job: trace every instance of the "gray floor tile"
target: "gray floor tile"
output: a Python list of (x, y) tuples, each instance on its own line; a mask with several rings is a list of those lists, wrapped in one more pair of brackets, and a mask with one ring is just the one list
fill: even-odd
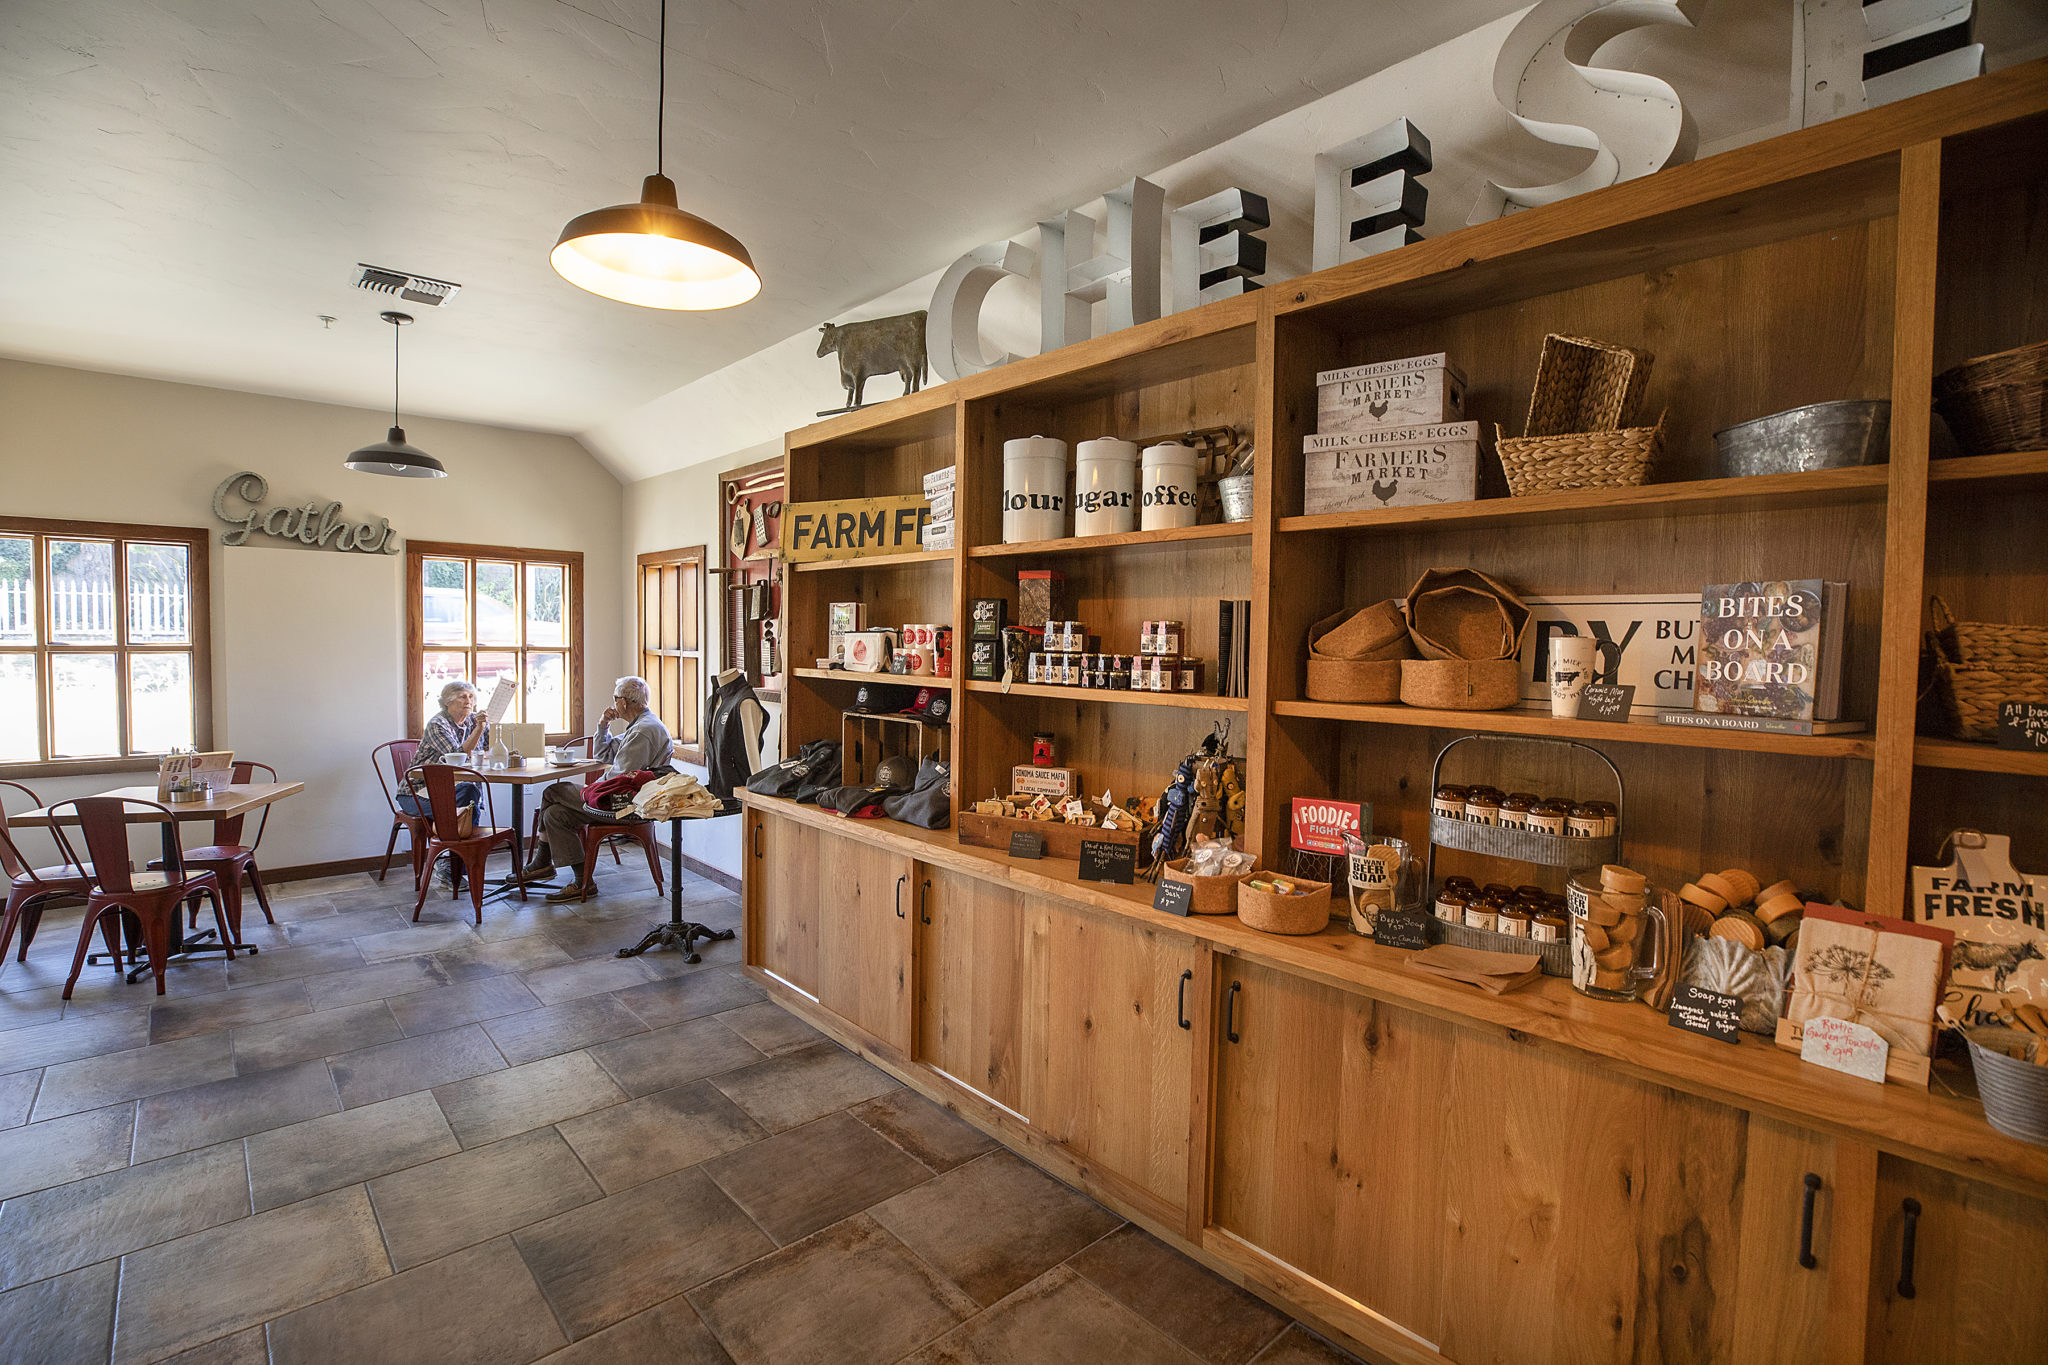
[(695, 971), (619, 991), (616, 997), (654, 1028), (739, 1008), (765, 1000), (765, 992), (752, 982), (715, 968), (703, 971)]
[(448, 984), (447, 974), (428, 957), (400, 959), (308, 978), (308, 1001), (314, 1010), (323, 1010), (410, 993), (431, 987)]
[(932, 1178), (933, 1173), (862, 1123), (842, 1111), (705, 1163), (704, 1170), (779, 1244), (785, 1245)]
[(516, 976), (491, 977), (434, 988), (390, 999), (387, 1003), (408, 1037), (539, 1008), (539, 1002)]
[(60, 985), (49, 985), (30, 990), (0, 993), (0, 1033), (56, 1022), (63, 1016), (66, 1002), (62, 998)]
[(230, 1076), (235, 1072), (227, 1034), (223, 1032), (81, 1059), (47, 1068), (32, 1114), (37, 1120), (101, 1107)]
[(338, 913), (292, 922), (285, 926), (292, 944), (297, 945), (348, 940), (379, 933), (406, 929), (409, 923), (407, 915), (392, 907), (351, 909), (343, 908), (339, 900), (335, 900)]
[(400, 1039), (404, 1034), (385, 1001), (375, 1000), (234, 1030), (231, 1035), (237, 1071), (244, 1074), (352, 1051)]
[(1128, 1224), (1076, 1254), (1066, 1264), (1101, 1290), (1211, 1365), (1244, 1365), (1288, 1326), (1288, 1317), (1135, 1226)]
[(557, 1131), (542, 1129), (372, 1180), (369, 1185), (395, 1266), (403, 1269), (593, 1201), (602, 1193)]
[(398, 888), (405, 879), (398, 864), (394, 863), (392, 875), (399, 881), (378, 882), (371, 872), (358, 872), (280, 882), (273, 890), (273, 897), (313, 897), (330, 898), (336, 895), (352, 892), (369, 892)]
[(565, 1336), (510, 1239), (501, 1237), (290, 1313), (270, 1324), (271, 1365), (352, 1365), (372, 1361), (419, 1361), (442, 1365), (523, 1365), (565, 1343)]
[(628, 1097), (587, 1053), (575, 1051), (435, 1088), (434, 1093), (463, 1147), (481, 1146), (515, 1134), (582, 1115), (623, 1101)]
[(135, 1112), (134, 1104), (121, 1104), (0, 1131), (0, 1200), (129, 1165)]
[(451, 981), (466, 981), (506, 973), (520, 973), (571, 962), (569, 955), (543, 933), (497, 941), (481, 940), (437, 953), (432, 957)]
[(59, 1365), (64, 1362), (105, 1361), (109, 1355), (114, 1322), (114, 1301), (119, 1269), (119, 1261), (109, 1260), (0, 1294), (0, 1360), (27, 1365)]
[(6, 1201), (0, 1208), (0, 1287), (13, 1286), (125, 1254), (133, 1250), (245, 1216), (250, 1210), (246, 1169), (241, 1143), (232, 1142), (76, 1181)]
[(521, 1063), (646, 1031), (646, 1024), (609, 994), (599, 994), (565, 1001), (555, 1005), (487, 1021), (483, 1027), (510, 1062)]
[(5, 1046), (0, 1048), (0, 1071), (8, 1072), (40, 1068), (81, 1058), (141, 1047), (147, 1044), (150, 1020), (146, 1009), (112, 1011), (98, 1015), (9, 1031), (5, 1036)]
[(1034, 1365), (1054, 1361), (1116, 1361), (1120, 1365), (1193, 1365), (1196, 1358), (1066, 1267), (1058, 1267), (908, 1359), (905, 1365)]
[(772, 1001), (762, 1000), (720, 1013), (719, 1021), (738, 1034), (765, 1055), (776, 1055), (826, 1040), (824, 1034)]
[(947, 1171), (998, 1147), (994, 1139), (911, 1089), (902, 1087), (852, 1107), (849, 1112), (935, 1171)]
[(619, 948), (633, 946), (645, 931), (635, 931), (636, 921), (579, 918), (574, 921), (553, 926), (545, 931), (548, 938), (560, 945), (571, 958), (578, 960), (605, 959), (614, 957)]
[(875, 1067), (831, 1042), (777, 1056), (715, 1078), (717, 1086), (771, 1132), (785, 1130), (895, 1089), (898, 1083)]
[(188, 999), (171, 999), (157, 1005), (151, 1010), (150, 1042), (161, 1043), (309, 1012), (305, 986), (301, 980), (285, 980)]
[(271, 896), (273, 914), (280, 923), (335, 914), (336, 910), (332, 900), (323, 895), (311, 894), (282, 897), (273, 889)]
[(504, 1068), (503, 1059), (479, 1025), (473, 1025), (366, 1048), (332, 1057), (329, 1062), (345, 1108), (351, 1108)]
[[(782, 1365), (786, 1362), (829, 1362), (833, 1365), (885, 1365), (945, 1333), (976, 1310), (973, 1301), (924, 1265), (874, 1220), (859, 1214), (692, 1292), (688, 1297), (737, 1365)], [(1091, 1362), (1110, 1357), (1080, 1357)]]
[(761, 1059), (757, 1050), (715, 1020), (707, 1017), (612, 1041), (591, 1049), (591, 1053), (631, 1095), (642, 1095), (747, 1066)]
[(1257, 1365), (1365, 1365), (1358, 1357), (1336, 1346), (1295, 1321), (1276, 1342), (1255, 1358)]
[(460, 1146), (430, 1091), (416, 1093), (252, 1135), (246, 1144), (255, 1210), (262, 1211), (459, 1152)]
[(260, 1324), (164, 1358), (162, 1365), (270, 1365), (265, 1328)]
[(545, 1358), (542, 1365), (648, 1365), (652, 1361), (666, 1365), (732, 1365), (731, 1360), (685, 1298), (678, 1296), (622, 1321)]
[(652, 975), (638, 958), (623, 959), (609, 958), (539, 969), (525, 974), (526, 984), (544, 1004), (555, 1004), (568, 999), (614, 991), (649, 981)]
[(461, 922), (410, 923), (403, 929), (365, 935), (354, 939), (354, 944), (366, 962), (379, 962), (402, 957), (424, 955), (457, 948), (467, 943), (481, 940), (466, 916)]
[(576, 920), (575, 906), (568, 904), (548, 904), (542, 898), (547, 888), (542, 887), (529, 892), (530, 899), (523, 904), (515, 900), (506, 901), (488, 910), (483, 924), (477, 931), (480, 937), (487, 942), (496, 942), (543, 934), (549, 928)]
[(588, 1335), (767, 1252), (773, 1244), (701, 1171), (691, 1168), (570, 1211), (514, 1234), (522, 1254), (572, 1339)]
[(391, 1269), (364, 1189), (353, 1186), (132, 1253), (123, 1262), (113, 1359), (116, 1365), (154, 1361), (389, 1275)]
[(766, 1136), (765, 1131), (707, 1081), (702, 1081), (662, 1091), (562, 1122), (556, 1126), (608, 1195), (737, 1149)]
[(139, 1162), (283, 1126), (339, 1110), (340, 1102), (324, 1061), (312, 1060), (286, 1067), (250, 1073), (141, 1099), (136, 1117), (135, 1161)]
[(11, 1128), (27, 1122), (33, 1101), (41, 1082), (42, 1070), (16, 1072), (0, 1075), (0, 1129)]
[(362, 966), (364, 962), (351, 941), (344, 941), (303, 945), (289, 945), (289, 950), (266, 951), (251, 957), (240, 956), (226, 967), (231, 991), (277, 981), (300, 979), (329, 974)]

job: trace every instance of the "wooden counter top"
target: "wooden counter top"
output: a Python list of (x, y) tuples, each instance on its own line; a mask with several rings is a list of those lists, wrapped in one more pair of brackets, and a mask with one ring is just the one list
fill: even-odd
[(886, 820), (853, 821), (813, 807), (741, 791), (740, 800), (755, 809), (967, 874), (1142, 921), (1159, 930), (1195, 938), (1221, 954), (1254, 961), (1429, 1015), (1593, 1056), (1627, 1074), (1824, 1132), (1869, 1142), (1883, 1150), (2037, 1197), (2048, 1195), (2048, 1149), (2006, 1137), (1989, 1126), (1977, 1101), (1944, 1093), (1940, 1078), (1927, 1093), (1892, 1083), (1881, 1086), (1811, 1066), (1768, 1040), (1744, 1033), (1735, 1046), (1671, 1028), (1662, 1016), (1641, 1005), (1597, 1001), (1575, 992), (1565, 980), (1548, 977), (1500, 998), (1405, 969), (1406, 951), (1380, 946), (1336, 924), (1323, 933), (1295, 938), (1251, 930), (1233, 916), (1174, 917), (1151, 909), (1152, 885), (1126, 887), (1080, 882), (1075, 864), (1059, 860), (1016, 862), (1000, 851), (961, 846), (952, 831), (926, 831)]

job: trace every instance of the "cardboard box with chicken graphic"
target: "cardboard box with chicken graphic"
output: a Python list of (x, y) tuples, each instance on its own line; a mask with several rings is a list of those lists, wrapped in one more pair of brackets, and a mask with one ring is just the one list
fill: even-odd
[(1310, 515), (1388, 507), (1473, 500), (1477, 491), (1479, 425), (1476, 421), (1388, 427), (1345, 434), (1320, 434), (1304, 438), (1304, 513)]

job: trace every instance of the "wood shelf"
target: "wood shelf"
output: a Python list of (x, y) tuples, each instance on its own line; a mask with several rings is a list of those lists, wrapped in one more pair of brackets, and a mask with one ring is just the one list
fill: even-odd
[(1079, 687), (1013, 684), (1006, 691), (1000, 682), (968, 681), (965, 688), (971, 692), (1073, 701), (1238, 712), (1248, 712), (1248, 698), (1191, 693), (1158, 693), (1142, 691), (1092, 689)]
[(1931, 460), (1929, 467), (1929, 483), (1939, 488), (1948, 485), (1965, 484), (1980, 488), (1985, 481), (1997, 483), (2022, 483), (2048, 474), (2048, 449)]
[(1581, 740), (1777, 753), (1816, 758), (1850, 757), (1868, 759), (1874, 755), (1875, 741), (1870, 733), (1807, 736), (1662, 725), (1651, 719), (1633, 719), (1625, 723), (1555, 719), (1543, 708), (1519, 708), (1490, 711), (1458, 711), (1410, 707), (1397, 704), (1378, 705), (1305, 701), (1276, 701), (1272, 708), (1276, 715), (1353, 722)]
[(1088, 537), (1078, 537), (974, 546), (967, 551), (971, 558), (1013, 558), (1103, 551), (1124, 548), (1220, 540), (1248, 540), (1251, 535), (1251, 523), (1208, 523), (1194, 527), (1130, 532)]
[(1916, 767), (1973, 771), (2048, 778), (2048, 753), (2033, 753), (1999, 748), (1992, 744), (1967, 742), (1922, 737), (1915, 740), (1914, 759)]
[(809, 561), (794, 563), (790, 567), (797, 572), (854, 571), (950, 561), (956, 552), (952, 550), (931, 550), (867, 556), (856, 558)]
[(793, 668), (788, 670), (789, 676), (817, 681), (875, 682), (908, 686), (927, 687), (940, 686), (951, 689), (957, 680), (951, 677), (936, 677), (929, 675), (905, 675), (886, 672), (869, 673), (843, 669)]

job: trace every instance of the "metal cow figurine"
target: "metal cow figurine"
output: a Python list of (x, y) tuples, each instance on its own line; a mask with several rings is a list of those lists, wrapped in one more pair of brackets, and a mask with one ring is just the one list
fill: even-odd
[(822, 324), (818, 357), (837, 352), (841, 380), (846, 392), (846, 407), (817, 414), (822, 416), (862, 408), (864, 385), (869, 378), (894, 372), (902, 378), (905, 394), (918, 392), (926, 374), (926, 310), (845, 324)]

